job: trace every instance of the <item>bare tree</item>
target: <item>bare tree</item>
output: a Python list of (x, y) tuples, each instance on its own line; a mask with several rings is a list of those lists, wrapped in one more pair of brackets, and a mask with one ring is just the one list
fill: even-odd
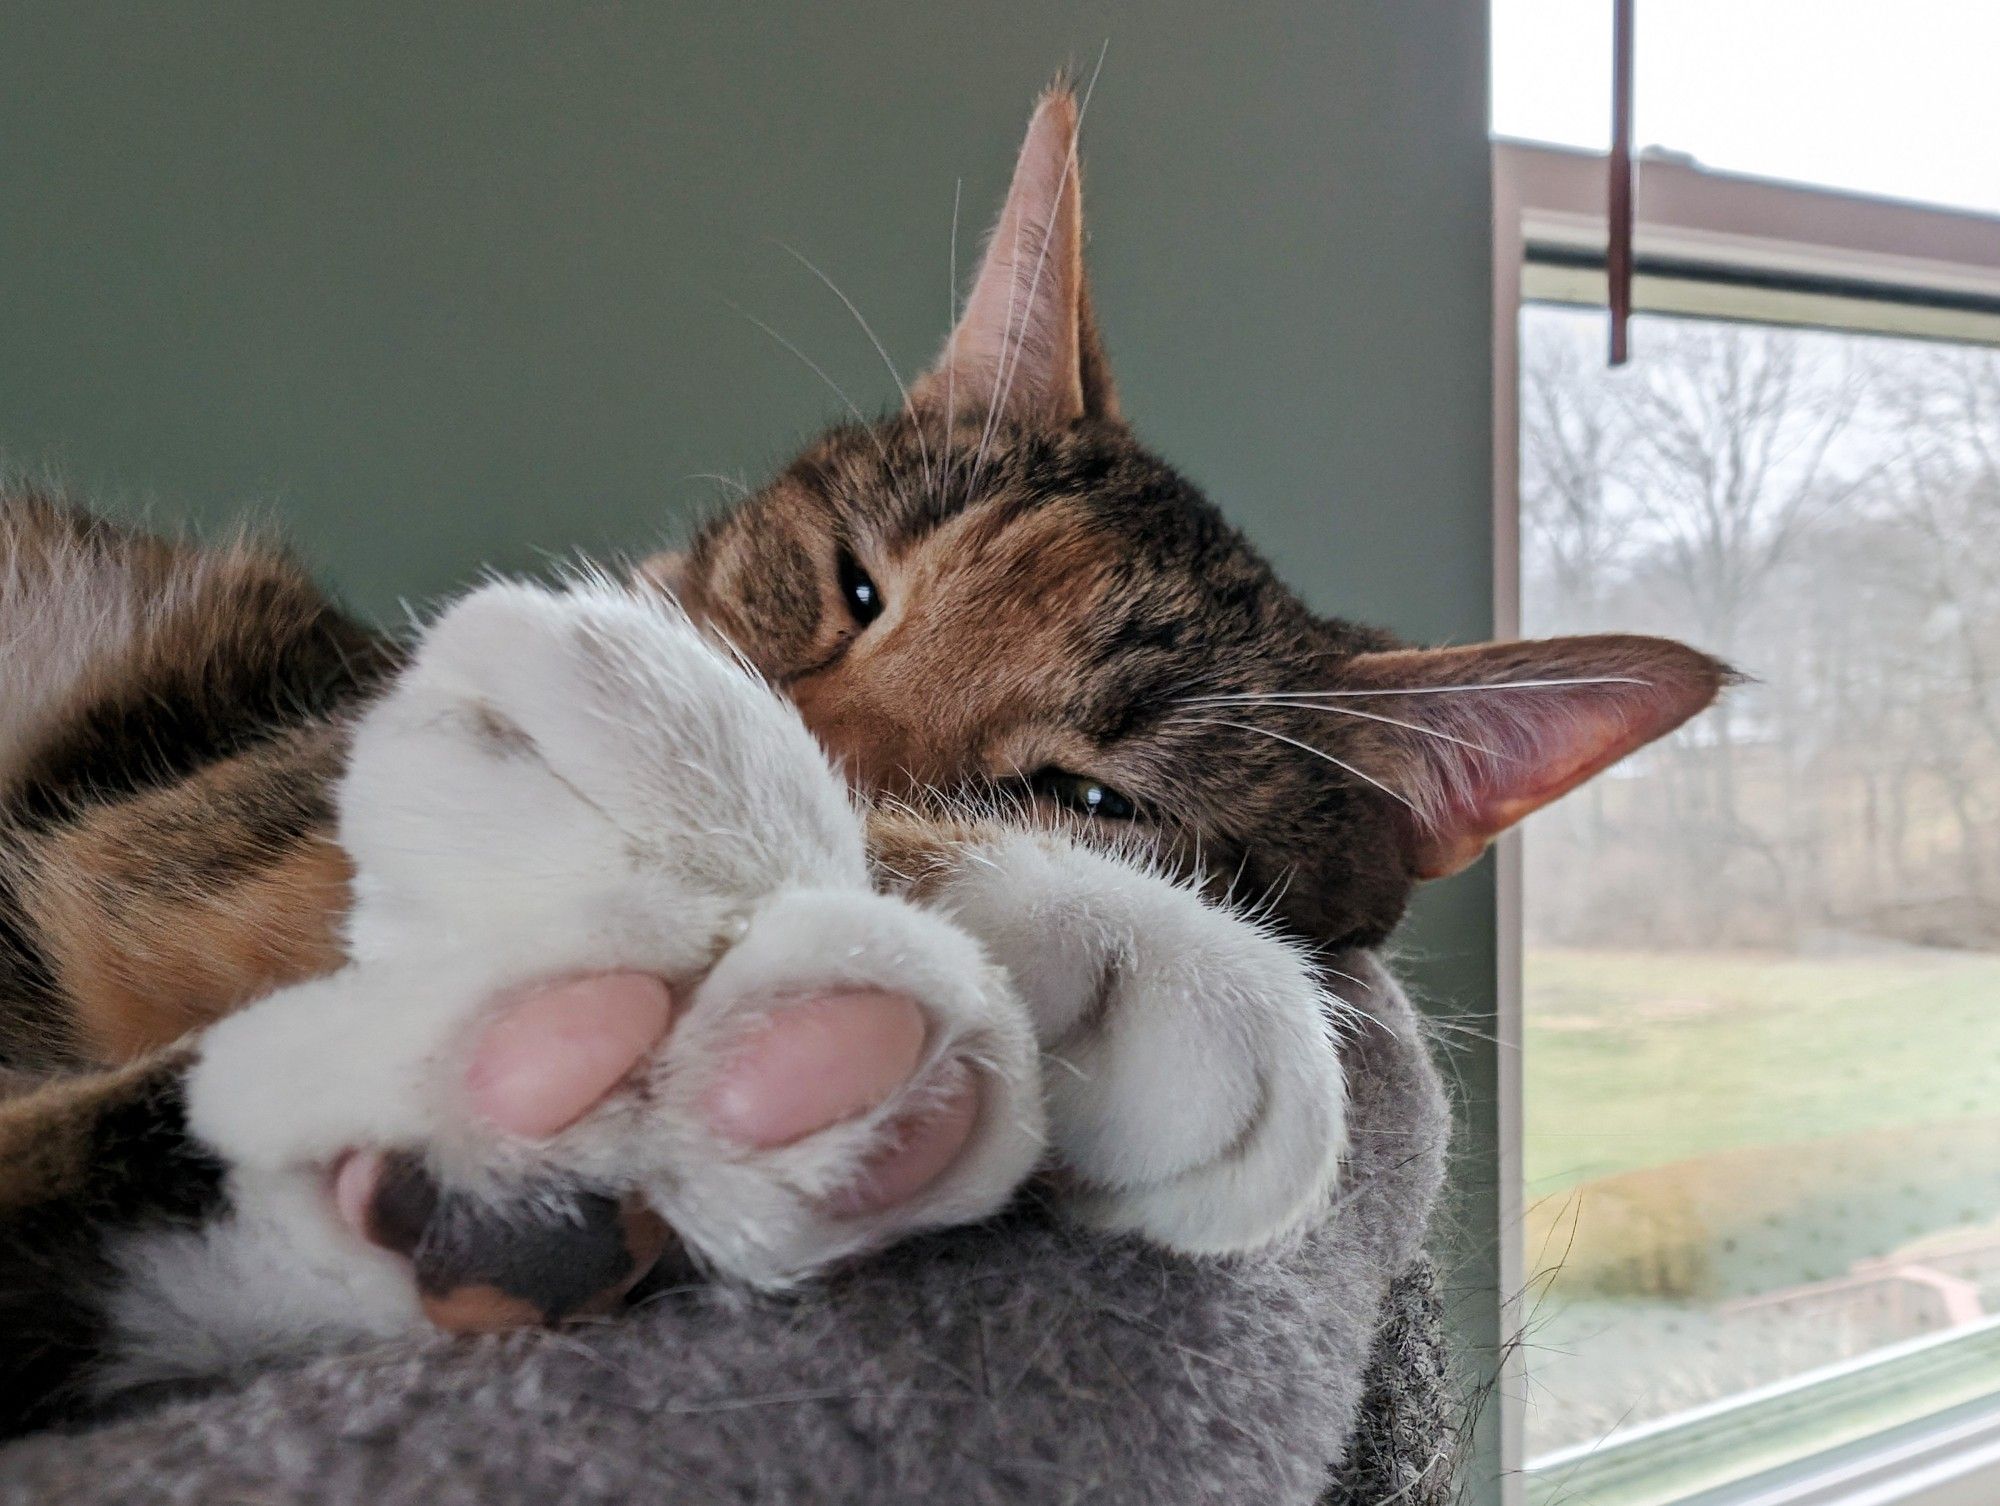
[(1828, 460), (1854, 414), (1861, 385), (1839, 354), (1807, 347), (1797, 332), (1753, 326), (1660, 321), (1647, 330), (1645, 349), (1628, 382), (1614, 385), (1631, 431), (1640, 508), (1665, 548), (1660, 560), (1714, 647), (1726, 655), (1736, 650), (1747, 614), (1806, 528), (1861, 489), (1867, 474), (1839, 476)]
[(2000, 944), (1993, 892), (2000, 883), (2000, 353), (1776, 328), (1646, 319), (1628, 371), (1605, 372), (1586, 316), (1531, 309), (1523, 324), (1522, 482), (1524, 594), (1535, 631), (1652, 630), (1681, 635), (1733, 660), (1760, 682), (1584, 800), (1542, 818), (1530, 846), (1540, 923), (1573, 940), (1783, 941), (1810, 924), (1969, 944)]
[(1600, 609), (1607, 588), (1629, 546), (1630, 492), (1619, 471), (1631, 447), (1626, 415), (1593, 370), (1601, 363), (1601, 341), (1591, 329), (1552, 324), (1524, 345), (1520, 385), (1521, 424), (1520, 479), (1524, 545), (1537, 586), (1530, 609), (1558, 624), (1589, 619)]

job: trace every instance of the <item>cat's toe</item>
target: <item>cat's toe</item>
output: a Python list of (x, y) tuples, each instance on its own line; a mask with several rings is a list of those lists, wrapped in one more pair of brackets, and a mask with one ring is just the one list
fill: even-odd
[(238, 1347), (272, 1348), (313, 1327), (389, 1334), (423, 1321), (480, 1329), (554, 1320), (614, 1303), (664, 1247), (681, 1249), (693, 1266), (751, 1285), (777, 1288), (918, 1230), (976, 1220), (1002, 1207), (1040, 1158), (1043, 1118), (1032, 1032), (1007, 981), (962, 929), (871, 890), (860, 827), (844, 787), (792, 709), (671, 610), (604, 586), (557, 594), (501, 586), (475, 594), (435, 623), (389, 691), (358, 719), (340, 797), (341, 838), (356, 866), (348, 968), (264, 999), (208, 1030), (188, 1079), (189, 1130), (227, 1164), (237, 1212), (223, 1241), (262, 1271), (283, 1268), (289, 1308)]
[(665, 981), (646, 973), (614, 972), (560, 980), (525, 990), (507, 1002), (476, 1039), (463, 1079), (471, 1111), (505, 1132), (535, 1140), (546, 1139), (580, 1120), (641, 1064), (665, 1037), (674, 1016), (674, 996)]
[[(610, 1311), (664, 1256), (681, 1271), (694, 1259), (760, 1285), (784, 1282), (911, 1231), (992, 1211), (1026, 1173), (1038, 1148), (1033, 1110), (1015, 1101), (1023, 1045), (981, 1017), (981, 997), (919, 996), (815, 972), (796, 977), (754, 926), (740, 988), (700, 991), (683, 1012), (663, 982), (640, 973), (613, 973), (567, 979), (499, 996), (463, 1051), (462, 1101), (494, 1140), (491, 1154), (467, 1159), (469, 1129), (444, 1161), (401, 1151), (356, 1150), (334, 1160), (329, 1196), (348, 1229), (407, 1262), (422, 1312), (438, 1328), (482, 1332)], [(895, 972), (896, 955), (869, 957), (869, 942), (914, 943), (892, 901), (851, 905), (821, 894), (792, 901), (786, 932), (809, 919), (863, 922), (851, 948), (861, 972)]]
[(899, 901), (861, 892), (804, 889), (774, 896), (691, 996), (686, 1015), (675, 1026), (665, 1100), (684, 1097), (698, 1129), (674, 1176), (655, 1185), (656, 1205), (706, 1264), (753, 1285), (782, 1286), (853, 1253), (883, 1246), (918, 1230), (975, 1221), (1002, 1207), (1041, 1159), (1044, 1123), (1033, 1037), (1017, 997), (964, 931)]
[(663, 912), (681, 917), (673, 931), (705, 944), (734, 912), (778, 886), (796, 882), (865, 884), (861, 836), (844, 786), (791, 706), (710, 641), (671, 603), (604, 585), (580, 585), (561, 593), (502, 583), (464, 597), (427, 629), (406, 669), (356, 729), (341, 799), (341, 841), (361, 872), (354, 925), (363, 954), (393, 950), (442, 925), (499, 936), (573, 929), (656, 935)]
[(1022, 835), (992, 847), (985, 863), (965, 864), (937, 894), (938, 904), (980, 938), (1014, 977), (1033, 1012), (1052, 1068), (1045, 1079), (1052, 1153), (1064, 1172), (1064, 1202), (1087, 1223), (1144, 1236), (1189, 1253), (1220, 1254), (1251, 1251), (1293, 1233), (1323, 1207), (1344, 1150), (1344, 1073), (1328, 1019), (1329, 998), (1303, 957), (1272, 934), (1187, 890), (1078, 846)]

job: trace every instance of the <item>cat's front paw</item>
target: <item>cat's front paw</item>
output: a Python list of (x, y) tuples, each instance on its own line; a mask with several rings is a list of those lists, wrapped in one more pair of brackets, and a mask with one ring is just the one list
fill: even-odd
[(1023, 834), (989, 843), (932, 890), (939, 907), (973, 932), (1009, 971), (1033, 1015), (1042, 1050), (1051, 1152), (1063, 1171), (1075, 1213), (1100, 1226), (1136, 1232), (1193, 1254), (1250, 1251), (1283, 1238), (1324, 1208), (1345, 1150), (1345, 1086), (1333, 1024), (1339, 1006), (1299, 951), (1261, 926), (1144, 870), (1054, 838)]
[(229, 1164), (240, 1247), (264, 1241), (258, 1263), (301, 1309), (276, 1324), (293, 1329), (334, 1307), (328, 1327), (391, 1332), (422, 1312), (453, 1327), (478, 1327), (587, 1310), (630, 1280), (666, 1232), (706, 1267), (755, 1285), (780, 1285), (917, 1229), (976, 1219), (997, 1209), (1036, 1163), (1043, 1135), (1031, 1029), (1004, 976), (960, 927), (872, 889), (849, 797), (793, 711), (667, 606), (606, 588), (555, 594), (503, 586), (470, 597), (433, 628), (394, 688), (359, 725), (341, 801), (341, 837), (357, 865), (352, 965), (332, 977), (273, 996), (211, 1030), (189, 1083), (192, 1129)]

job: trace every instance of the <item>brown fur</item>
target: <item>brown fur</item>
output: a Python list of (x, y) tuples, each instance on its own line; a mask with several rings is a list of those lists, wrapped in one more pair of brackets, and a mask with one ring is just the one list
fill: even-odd
[[(1085, 282), (1074, 101), (1058, 86), (1036, 110), (1009, 195), (959, 326), (901, 414), (830, 433), (676, 557), (651, 560), (640, 571), (712, 622), (792, 699), (856, 782), (875, 792), (987, 802), (1010, 818), (1057, 816), (1046, 800), (1023, 800), (1055, 771), (1087, 777), (1136, 801), (1142, 819), (1109, 835), (1123, 849), (1136, 833), (1171, 867), (1261, 898), (1299, 939), (1329, 946), (1374, 945), (1396, 926), (1415, 884), (1472, 862), (1499, 830), (1705, 706), (1728, 676), (1718, 663), (1678, 644), (1626, 636), (1432, 651), (1405, 648), (1385, 633), (1310, 612), (1188, 482), (1146, 451), (1121, 419)], [(843, 554), (875, 583), (882, 615), (859, 621), (842, 596)], [(1584, 682), (1465, 691), (1526, 680)]]
[(276, 986), (335, 966), (348, 875), (346, 859), (332, 841), (331, 783), (341, 766), (340, 720), (397, 660), (394, 646), (342, 616), (304, 574), (278, 554), (243, 541), (213, 552), (98, 521), (36, 493), (0, 494), (0, 629), (17, 638), (54, 619), (57, 623), (25, 658), (0, 737), (0, 887), (0, 1064), (121, 1061), (153, 1048)]
[[(276, 987), (332, 970), (343, 958), (337, 927), (349, 901), (350, 861), (330, 837), (315, 831), (262, 856), (224, 884), (208, 890), (159, 883), (154, 873), (134, 870), (133, 858), (180, 824), (152, 809), (118, 810), (63, 833), (34, 870), (40, 883), (25, 908), (46, 945), (46, 957), (58, 985), (75, 1004), (75, 1044), (92, 1060), (123, 1061), (173, 1041)], [(60, 872), (68, 882), (47, 881)]]

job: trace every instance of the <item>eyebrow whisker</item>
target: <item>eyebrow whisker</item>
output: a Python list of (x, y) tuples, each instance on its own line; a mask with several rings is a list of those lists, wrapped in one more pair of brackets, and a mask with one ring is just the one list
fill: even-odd
[(1597, 677), (1557, 678), (1412, 687), (1394, 687), (1269, 693), (1271, 699), (1296, 700), (1304, 698), (1327, 699), (1354, 699), (1390, 696), (1419, 696), (1454, 693), (1608, 685), (1627, 685), (1650, 687), (1653, 681), (1625, 676), (1601, 676)]
[(721, 301), (801, 361), (841, 400), (860, 427), (870, 436), (887, 473), (893, 471), (886, 449), (875, 430), (843, 388), (801, 349), (767, 323), (726, 297)]
[(933, 486), (927, 445), (920, 422), (916, 422), (908, 388), (880, 338), (850, 297), (818, 266), (796, 248), (781, 240), (775, 240), (776, 244), (826, 286), (851, 314), (884, 363), (901, 396), (904, 410), (911, 414), (920, 452), (920, 459), (927, 488)]
[(1181, 704), (1197, 708), (1230, 704), (1257, 705), (1314, 710), (1402, 728), (1491, 757), (1504, 759), (1509, 756), (1490, 747), (1420, 723), (1342, 706), (1321, 704), (1317, 701), (1285, 695), (1231, 695), (1190, 698)]
[(1321, 749), (1266, 727), (1220, 719), (1180, 718), (1176, 721), (1183, 725), (1204, 725), (1225, 727), (1267, 737), (1299, 749), (1324, 760), (1389, 796), (1416, 814), (1422, 815), (1415, 803), (1399, 791), (1355, 766)]

